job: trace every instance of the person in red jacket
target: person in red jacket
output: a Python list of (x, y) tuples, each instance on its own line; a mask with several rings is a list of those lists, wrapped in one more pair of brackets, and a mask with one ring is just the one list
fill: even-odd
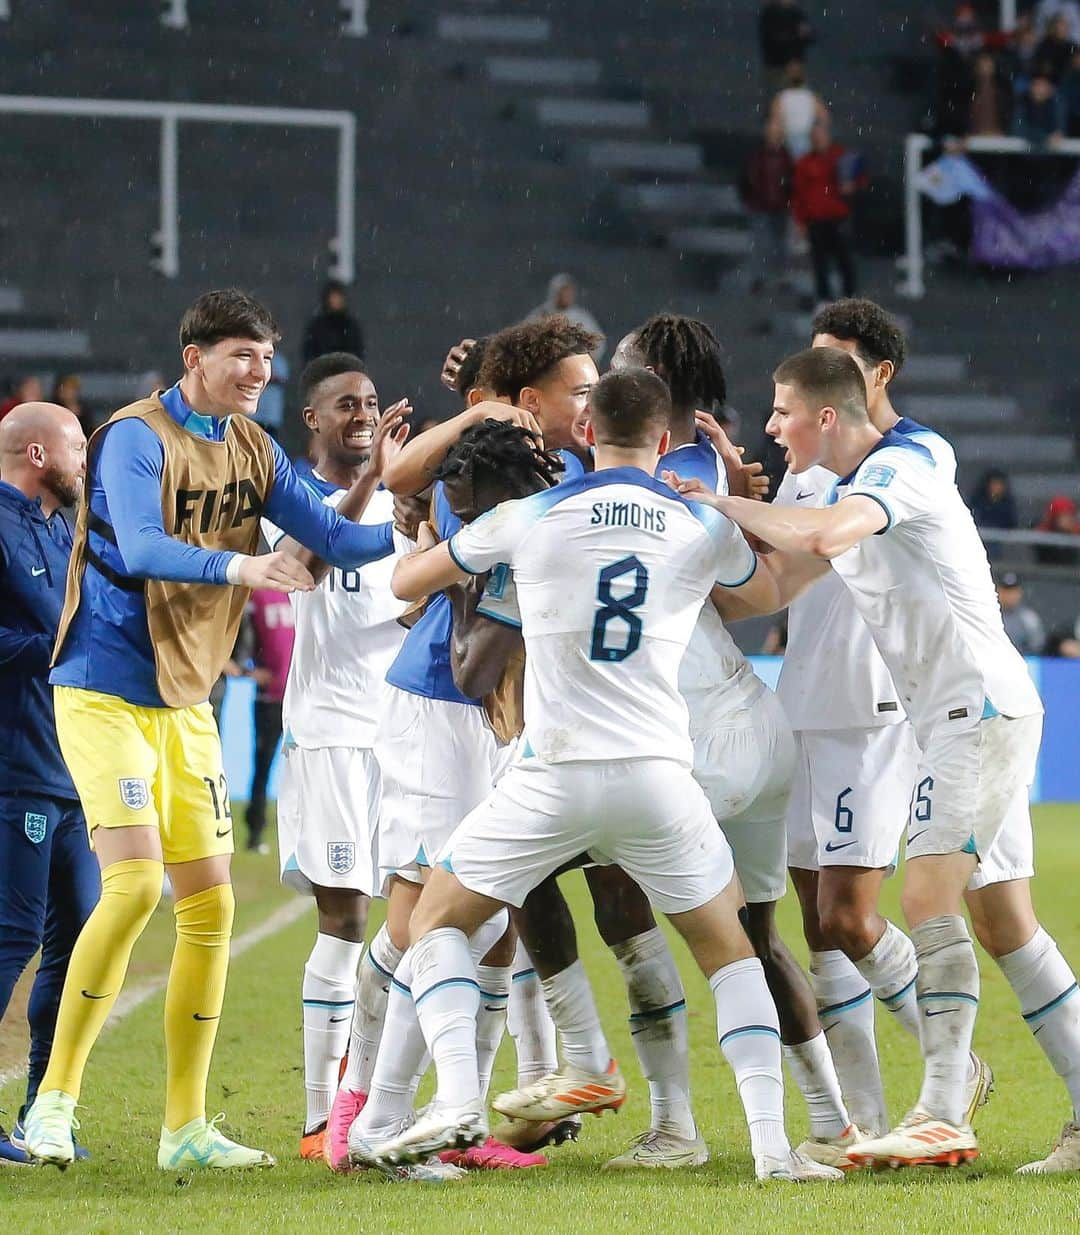
[(828, 118), (816, 120), (811, 133), (811, 150), (796, 162), (793, 179), (791, 208), (795, 219), (807, 231), (816, 283), (816, 294), (819, 302), (832, 300), (830, 268), (835, 265), (839, 273), (844, 297), (854, 296), (856, 291), (856, 272), (846, 225), (851, 213), (849, 199), (858, 186), (856, 157), (832, 140)]
[(793, 164), (785, 144), (782, 122), (775, 116), (766, 125), (763, 141), (751, 154), (743, 170), (739, 185), (740, 197), (749, 217), (750, 227), (750, 289), (752, 293), (760, 292), (777, 273), (783, 271), (787, 255), (787, 234)]

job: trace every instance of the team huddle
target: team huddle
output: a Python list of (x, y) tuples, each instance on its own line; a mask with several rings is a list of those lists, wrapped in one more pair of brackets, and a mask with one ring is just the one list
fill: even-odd
[[(726, 399), (720, 344), (699, 320), (660, 314), (623, 337), (603, 377), (592, 360), (599, 338), (560, 315), (516, 325), (451, 350), (444, 373), (466, 410), (410, 441), (406, 400), (383, 410), (362, 361), (340, 352), (311, 361), (299, 383), (312, 469), (302, 477), (250, 418), (269, 376), (277, 330), (263, 306), (233, 291), (206, 294), (184, 315), (182, 380), (118, 413), (92, 437), (50, 672), (57, 735), (101, 869), (101, 899), (84, 913), (50, 1038), (13, 1140), (31, 1159), (65, 1166), (80, 1156), (75, 1115), (83, 1070), (169, 871), (178, 939), (165, 1002), (166, 1104), (157, 1160), (163, 1169), (270, 1167), (273, 1157), (228, 1139), (205, 1113), (206, 1081), (224, 994), (232, 916), (228, 790), (207, 694), (231, 652), (250, 587), (290, 591), (297, 636), (286, 690), (278, 823), (282, 881), (315, 899), (319, 929), (302, 980), (306, 1105), (300, 1156), (400, 1180), (451, 1182), (470, 1170), (544, 1167), (543, 1149), (579, 1136), (582, 1115), (622, 1106), (627, 1085), (606, 1041), (558, 876), (580, 867), (627, 989), (632, 1040), (650, 1095), (651, 1121), (604, 1169), (683, 1169), (709, 1160), (692, 1107), (686, 993), (655, 913), (667, 916), (714, 992), (719, 1048), (733, 1071), (758, 1180), (830, 1182), (861, 1166), (958, 1165), (979, 1156), (972, 1119), (993, 1088), (991, 1068), (970, 1049), (980, 993), (973, 932), (1014, 989), (1024, 1018), (1068, 1091), (1073, 1117), (1047, 1158), (1020, 1168), (1038, 1173), (1080, 1170), (1080, 1002), (1075, 975), (1032, 909), (1033, 844), (1029, 807), (1043, 712), (1023, 661), (1005, 635), (985, 551), (955, 484), (956, 458), (944, 437), (894, 411), (888, 391), (906, 356), (902, 332), (872, 301), (841, 300), (817, 313), (807, 348), (778, 365), (766, 433), (784, 449), (788, 473), (771, 503), (761, 465), (747, 461), (707, 411)], [(878, 1001), (920, 1043), (924, 1072), (917, 1104), (902, 1118), (889, 1117), (873, 1027)], [(777, 693), (762, 684), (726, 629), (729, 622), (786, 608), (791, 632)], [(791, 874), (811, 958), (807, 975), (777, 933), (774, 914)], [(809, 1108), (810, 1137), (793, 1148), (784, 1125), (784, 1061)], [(879, 914), (879, 895), (904, 842), (903, 930)], [(489, 1096), (494, 1058), (507, 1029), (517, 1054), (517, 1088)], [(368, 907), (385, 897), (386, 920), (365, 946)], [(417, 1110), (416, 1092), (433, 1064), (435, 1098)]]

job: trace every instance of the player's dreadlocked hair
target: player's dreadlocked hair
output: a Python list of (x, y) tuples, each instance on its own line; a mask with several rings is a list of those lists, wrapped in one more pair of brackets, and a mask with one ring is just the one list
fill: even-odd
[(466, 430), (447, 454), (435, 474), (436, 480), (461, 481), (472, 488), (474, 508), (479, 511), (489, 510), (502, 501), (527, 496), (556, 484), (565, 464), (555, 452), (540, 449), (535, 434), (514, 424), (489, 418)]
[(862, 298), (845, 298), (832, 303), (817, 313), (811, 322), (811, 336), (826, 334), (841, 340), (854, 342), (860, 358), (866, 363), (875, 366), (886, 360), (892, 362), (894, 379), (903, 366), (906, 356), (906, 345), (903, 332), (894, 318), (875, 302)]
[(666, 382), (670, 391), (673, 407), (681, 412), (696, 407), (708, 411), (716, 404), (725, 404), (727, 394), (721, 347), (711, 329), (702, 321), (677, 314), (660, 314), (652, 317), (635, 332), (633, 348), (642, 363), (651, 368)]
[(576, 355), (591, 354), (601, 343), (602, 337), (572, 322), (563, 315), (553, 315), (506, 328), (487, 338), (484, 359), (479, 376), (479, 383), (494, 392), (496, 396), (517, 399), (522, 389), (534, 385), (545, 377), (554, 366), (564, 359)]
[(469, 392), (478, 385), (478, 380), (483, 363), (488, 340), (486, 336), (478, 339), (469, 350), (459, 368), (455, 384), (455, 388), (458, 394), (464, 399), (468, 396)]

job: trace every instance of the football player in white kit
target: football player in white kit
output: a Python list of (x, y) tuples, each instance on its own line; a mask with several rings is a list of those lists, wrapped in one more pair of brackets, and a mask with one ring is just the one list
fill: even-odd
[[(386, 671), (405, 634), (396, 620), (406, 607), (390, 591), (394, 555), (359, 570), (328, 569), (266, 520), (262, 528), (271, 548), (307, 554), (317, 589), (290, 597), (295, 612), (295, 642), (283, 705), (284, 745), (277, 814), (282, 883), (315, 898), (319, 932), (305, 966), (303, 985), (304, 1065), (307, 1112), (299, 1154), (305, 1159), (322, 1159), (326, 1123), (348, 1041), (369, 901), (378, 891), (374, 846), (382, 782), (373, 749), (380, 718)], [(304, 422), (312, 434), (313, 471), (306, 481), (331, 506), (367, 525), (393, 522), (393, 497), (378, 485), (382, 469), (407, 436), (410, 407), (404, 399), (380, 414), (376, 389), (357, 356), (333, 352), (310, 362), (299, 380)], [(370, 487), (344, 501), (347, 492), (360, 477), (370, 478)], [(414, 546), (394, 531), (398, 554)]]
[[(844, 1148), (858, 1137), (846, 1110), (807, 979), (775, 930), (775, 904), (786, 890), (785, 810), (794, 764), (794, 743), (778, 700), (755, 675), (712, 604), (704, 605), (680, 668), (679, 689), (688, 704), (695, 773), (730, 844), (746, 903), (744, 925), (762, 965), (779, 1014), (784, 1055), (811, 1111), (811, 1140), (799, 1149), (832, 1165), (844, 1165)], [(597, 928), (618, 962), (629, 994), (631, 1038), (650, 1091), (651, 1125), (604, 1169), (678, 1168), (706, 1162), (708, 1150), (696, 1127), (690, 1100), (687, 1008), (678, 968), (642, 892), (614, 867), (593, 867), (585, 872), (593, 896)], [(625, 1091), (619, 1076), (602, 1075), (612, 1057), (584, 971), (578, 959), (572, 917), (553, 877), (531, 893), (515, 920), (543, 968), (544, 988), (561, 1035), (565, 1068), (495, 1099), (494, 1108), (516, 1120), (557, 1120), (575, 1109), (577, 1094), (611, 1088), (613, 1106), (621, 1105)], [(704, 322), (680, 315), (661, 313), (621, 339), (611, 363), (614, 372), (633, 366), (650, 368), (667, 383), (672, 399), (671, 444), (657, 468), (700, 479), (710, 488), (727, 493), (729, 475), (746, 493), (747, 477), (739, 454), (710, 418), (695, 411), (727, 398), (720, 345)], [(526, 910), (530, 928), (526, 933), (520, 916)], [(492, 617), (508, 620), (500, 605)]]
[(786, 448), (789, 469), (798, 474), (819, 463), (838, 476), (826, 506), (812, 510), (756, 504), (685, 490), (710, 503), (781, 552), (775, 563), (785, 600), (833, 565), (868, 626), (911, 719), (921, 754), (909, 820), (903, 903), (917, 957), (916, 995), (925, 1068), (919, 1102), (894, 1131), (848, 1151), (856, 1163), (957, 1165), (978, 1155), (977, 1141), (965, 1118), (971, 1040), (979, 994), (978, 967), (961, 910), (962, 896), (981, 855), (988, 854), (1013, 802), (1032, 783), (1041, 732), (1041, 704), (1020, 657), (1004, 633), (984, 549), (951, 475), (945, 474), (926, 445), (894, 429), (882, 435), (868, 419), (865, 379), (854, 359), (836, 348), (824, 347), (801, 352), (776, 369), (774, 409), (765, 430)]
[(383, 1161), (410, 1161), (446, 1146), (476, 1143), (487, 1135), (477, 1076), (473, 1022), (480, 997), (466, 937), (502, 903), (520, 904), (533, 886), (582, 853), (622, 866), (682, 933), (715, 992), (720, 1045), (733, 1066), (748, 1120), (757, 1176), (790, 1180), (840, 1178), (840, 1172), (810, 1162), (791, 1151), (783, 1128), (781, 1056), (776, 1011), (737, 914), (742, 898), (726, 842), (690, 769), (692, 757), (685, 704), (677, 689), (678, 667), (700, 608), (715, 581), (754, 603), (775, 603), (776, 589), (769, 573), (727, 521), (701, 520), (701, 509), (684, 503), (651, 475), (669, 440), (670, 397), (662, 380), (642, 368), (603, 377), (590, 396), (590, 438), (596, 446), (596, 471), (519, 502), (506, 503), (429, 552), (405, 560), (395, 575), (395, 590), (407, 599), (505, 562), (513, 571), (526, 648), (524, 755), (447, 842), (411, 920), (413, 947), (405, 961), (421, 1027), (436, 1064), (439, 1092), (429, 1112), (375, 1155)]
[[(919, 754), (911, 725), (867, 629), (838, 578), (829, 574), (791, 605), (788, 645), (779, 690), (797, 731), (801, 760), (789, 817), (792, 876), (800, 896), (819, 1004), (852, 1116), (859, 1125), (879, 1135), (888, 1126), (874, 1039), (873, 992), (917, 1039), (920, 1021), (914, 992), (915, 956), (910, 940), (877, 912), (882, 877), (894, 859), (908, 811)], [(1021, 1170), (1042, 1173), (1080, 1169), (1080, 1005), (1074, 972), (1034, 913), (1030, 885), (1034, 864), (1030, 808), (1022, 793), (1011, 804), (1000, 831), (972, 878), (965, 897), (976, 936), (1015, 990), (1024, 1018), (1068, 1089), (1073, 1114), (1050, 1156)], [(894, 412), (888, 391), (905, 358), (905, 342), (899, 327), (881, 307), (866, 299), (839, 300), (819, 312), (812, 323), (813, 345), (847, 350), (865, 376), (870, 421), (883, 434), (893, 428), (930, 448), (942, 473), (955, 473), (955, 455), (943, 437)], [(836, 477), (818, 466), (784, 478), (776, 502), (821, 507)], [(969, 1086), (968, 1122), (989, 1088), (989, 1068), (977, 1061)]]

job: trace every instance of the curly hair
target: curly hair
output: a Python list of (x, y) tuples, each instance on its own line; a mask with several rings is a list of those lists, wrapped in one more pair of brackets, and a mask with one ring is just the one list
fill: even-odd
[(466, 355), (459, 368), (455, 384), (455, 390), (463, 399), (467, 397), (470, 391), (478, 385), (478, 380), (485, 356), (488, 340), (486, 336), (477, 339)]
[[(435, 474), (435, 480), (461, 480), (471, 486), (475, 505), (481, 511), (490, 509), (502, 501), (527, 496), (556, 484), (565, 464), (557, 453), (540, 449), (535, 434), (514, 424), (489, 418), (467, 429), (447, 453)], [(482, 491), (486, 500), (478, 498)]]
[(824, 333), (842, 340), (854, 342), (860, 358), (867, 364), (876, 365), (886, 360), (893, 364), (893, 378), (900, 372), (906, 357), (906, 345), (904, 333), (894, 318), (879, 305), (869, 299), (859, 298), (847, 298), (836, 301), (820, 310), (813, 318), (811, 324), (811, 337)]
[(308, 406), (314, 391), (322, 382), (345, 373), (356, 373), (367, 374), (366, 364), (353, 353), (339, 352), (331, 352), (311, 360), (305, 367), (300, 376), (298, 386), (299, 400), (302, 407)]
[(552, 315), (505, 328), (487, 339), (484, 357), (479, 376), (479, 383), (499, 396), (517, 399), (521, 390), (539, 382), (562, 360), (575, 355), (591, 354), (601, 343), (601, 337), (561, 315)]
[(727, 393), (721, 346), (710, 328), (700, 320), (676, 314), (658, 314), (647, 320), (633, 335), (633, 349), (643, 364), (653, 369), (668, 384), (673, 406), (680, 410), (700, 407), (704, 410), (726, 402)]

